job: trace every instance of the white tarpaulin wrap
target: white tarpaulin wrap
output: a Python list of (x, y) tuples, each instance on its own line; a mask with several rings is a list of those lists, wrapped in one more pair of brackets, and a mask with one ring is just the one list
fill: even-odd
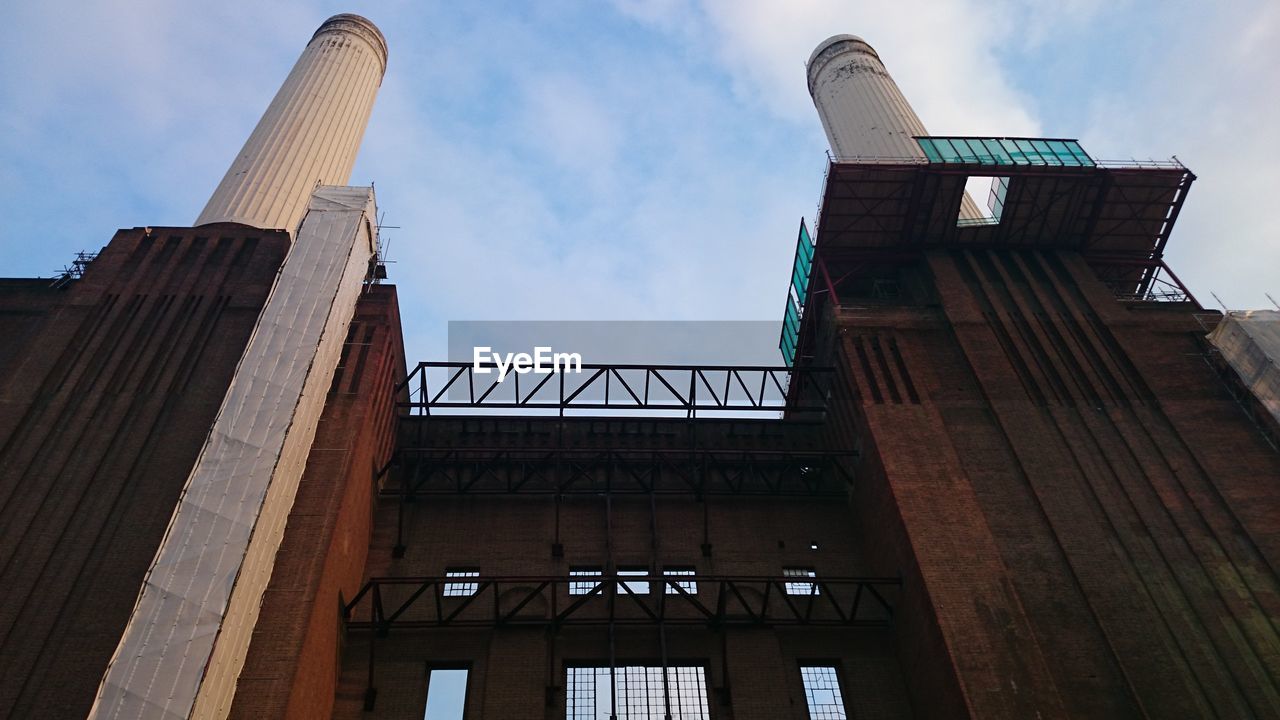
[(1219, 349), (1224, 359), (1236, 372), (1242, 381), (1276, 420), (1280, 423), (1280, 311), (1260, 310), (1228, 313), (1209, 335), (1210, 342)]
[(226, 717), (287, 519), (374, 249), (373, 223), (376, 213), (372, 188), (318, 187), (244, 353), (148, 574), (129, 622), (101, 684), (91, 718), (149, 718)]

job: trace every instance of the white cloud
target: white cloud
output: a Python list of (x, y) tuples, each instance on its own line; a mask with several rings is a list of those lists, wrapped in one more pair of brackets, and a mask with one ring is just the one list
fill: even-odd
[[(1075, 78), (1073, 103), (1095, 109), (1081, 135), (1090, 149), (1156, 156), (1177, 152), (1201, 175), (1173, 240), (1175, 269), (1196, 283), (1225, 288), (1230, 302), (1256, 305), (1280, 262), (1269, 204), (1280, 189), (1262, 160), (1280, 153), (1267, 122), (1280, 111), (1269, 89), (1279, 47), (1275, 4), (1227, 10), (1206, 6), (1160, 13), (1186, 18), (1169, 36), (1135, 43), (1099, 41), (1094, 34), (1125, 13), (1155, 12), (1126, 3), (939, 0), (875, 5), (811, 0), (616, 0), (614, 16), (567, 2), (499, 9), (478, 5), (356, 2), (387, 33), (392, 58), (352, 182), (377, 181), (380, 202), (394, 225), (392, 280), (399, 284), (411, 358), (439, 357), (446, 319), (626, 318), (771, 319), (780, 317), (798, 217), (813, 212), (822, 176), (825, 141), (806, 89), (804, 62), (816, 44), (833, 33), (854, 32), (872, 42), (930, 130), (940, 133), (1025, 134), (1072, 132), (1053, 108), (1059, 84)], [(10, 6), (1, 19), (21, 28), (0, 51), (1, 188), (28, 200), (8, 204), (0, 244), (6, 274), (49, 272), (77, 250), (100, 246), (118, 226), (190, 222), (316, 26), (347, 3), (170, 3), (151, 0), (123, 8), (104, 2)], [(1096, 86), (1076, 75), (1079, 60), (1105, 51), (1118, 59)], [(37, 232), (48, 239), (34, 250), (27, 238)]]
[(993, 52), (1010, 32), (997, 3), (948, 0), (923, 3), (900, 2), (876, 5), (829, 0), (798, 0), (782, 3), (765, 0), (705, 0), (707, 16), (720, 36), (718, 52), (740, 91), (757, 98), (777, 114), (799, 123), (815, 118), (805, 79), (804, 62), (819, 42), (832, 35), (846, 32), (861, 36), (874, 47), (930, 131), (937, 134), (1037, 134), (1038, 126), (1022, 97), (1009, 85)]
[(1280, 95), (1273, 90), (1280, 61), (1280, 7), (1271, 2), (1180, 8), (1167, 20), (1178, 34), (1162, 38), (1145, 53), (1131, 53), (1127, 60), (1136, 67), (1134, 81), (1117, 91), (1093, 99), (1092, 122), (1082, 139), (1106, 157), (1164, 158), (1173, 152), (1198, 175), (1173, 233), (1166, 259), (1204, 305), (1217, 306), (1209, 292), (1213, 291), (1233, 309), (1271, 307), (1264, 293), (1280, 296), (1280, 221), (1272, 209), (1280, 192), (1280, 178), (1272, 164), (1280, 154), (1280, 137), (1275, 130), (1275, 118), (1280, 116)]
[(527, 79), (524, 84), (523, 109), (515, 115), (526, 144), (554, 165), (573, 173), (572, 181), (590, 184), (596, 195), (600, 197), (612, 189), (613, 169), (619, 160), (621, 121), (606, 107), (601, 95), (579, 79), (563, 75), (548, 75)]

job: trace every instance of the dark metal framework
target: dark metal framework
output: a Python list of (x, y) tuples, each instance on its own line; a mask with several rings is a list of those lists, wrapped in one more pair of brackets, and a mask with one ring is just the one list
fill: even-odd
[(1121, 256), (1086, 256), (1086, 261), (1099, 279), (1112, 291), (1117, 299), (1126, 302), (1191, 302), (1198, 306), (1198, 302), (1186, 286), (1162, 259), (1125, 257)]
[(420, 495), (461, 494), (651, 494), (817, 496), (844, 497), (853, 479), (850, 463), (857, 457), (853, 452), (752, 450), (602, 449), (445, 448), (405, 448), (400, 451), (402, 486), (385, 488), (382, 495), (403, 496), (409, 500)]
[(76, 253), (75, 257), (70, 265), (65, 265), (51, 283), (51, 287), (58, 289), (64, 287), (74, 280), (82, 278), (88, 268), (97, 257), (98, 253), (81, 251)]
[[(626, 626), (662, 624), (717, 628), (733, 626), (802, 626), (859, 628), (891, 628), (894, 600), (902, 582), (897, 578), (871, 577), (815, 577), (804, 582), (812, 588), (808, 594), (787, 593), (787, 585), (796, 585), (795, 577), (630, 575), (606, 574), (588, 579), (598, 584), (586, 594), (570, 595), (570, 583), (583, 583), (584, 577), (554, 576), (479, 577), (475, 593), (464, 597), (445, 597), (445, 585), (458, 582), (456, 577), (383, 577), (370, 579), (344, 610), (349, 629), (376, 630), (381, 636), (393, 629), (482, 628), (525, 626)], [(686, 592), (680, 581), (697, 580), (697, 593)], [(635, 592), (632, 587), (648, 583), (649, 592)]]
[(581, 373), (549, 372), (525, 377), (512, 371), (500, 382), (492, 364), (481, 365), (490, 372), (478, 373), (473, 362), (419, 362), (395, 391), (408, 391), (407, 400), (398, 404), (414, 415), (461, 410), (538, 411), (553, 415), (608, 412), (641, 415), (681, 415), (692, 418), (727, 414), (824, 412), (832, 368), (748, 366), (581, 364)]
[[(916, 261), (921, 250), (936, 248), (1079, 251), (1122, 301), (1197, 302), (1161, 258), (1195, 176), (1179, 162), (1099, 162), (1094, 166), (995, 165), (978, 163), (931, 163), (919, 158), (832, 160), (828, 163), (815, 231), (815, 276), (802, 303), (807, 311), (799, 318), (795, 356), (799, 367), (811, 359), (819, 318), (828, 303), (839, 308), (838, 288), (844, 279), (859, 274), (870, 264)], [(999, 176), (1006, 184), (1000, 221), (956, 224), (966, 180), (971, 176)]]
[[(393, 630), (420, 630), (462, 628), (542, 627), (548, 629), (552, 643), (557, 630), (568, 627), (595, 627), (608, 631), (610, 673), (617, 665), (614, 632), (619, 626), (652, 627), (659, 636), (663, 672), (670, 666), (666, 648), (666, 629), (669, 625), (720, 631), (736, 627), (818, 627), (833, 630), (890, 630), (902, 582), (899, 578), (865, 577), (812, 578), (807, 595), (787, 593), (788, 584), (795, 585), (795, 577), (696, 576), (697, 592), (688, 592), (683, 584), (691, 577), (661, 575), (623, 576), (613, 572), (589, 579), (597, 584), (585, 594), (570, 595), (569, 585), (583, 582), (584, 577), (544, 576), (479, 578), (474, 592), (464, 597), (446, 596), (445, 587), (458, 579), (445, 577), (386, 577), (370, 579), (343, 611), (347, 629), (367, 631), (369, 645), (364, 709), (373, 710), (377, 695), (375, 679), (377, 637), (385, 637)], [(553, 686), (548, 682), (548, 704), (552, 703)], [(645, 582), (650, 592), (633, 590)]]
[[(860, 247), (890, 249), (965, 246), (989, 248), (1056, 248), (1160, 255), (1195, 176), (1180, 165), (1141, 167), (1074, 167), (890, 164), (832, 164), (828, 170), (815, 237), (819, 249)], [(957, 226), (957, 215), (967, 178), (994, 175), (1008, 179), (1007, 193), (999, 222)]]

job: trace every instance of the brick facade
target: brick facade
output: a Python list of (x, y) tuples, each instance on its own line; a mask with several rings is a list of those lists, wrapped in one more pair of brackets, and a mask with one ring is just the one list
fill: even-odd
[(80, 279), (54, 290), (48, 281), (0, 281), (0, 327), (5, 333), (0, 358), (0, 588), (0, 715), (24, 718), (84, 716), (88, 712), (100, 680), (136, 600), (143, 579), (289, 245), (288, 234), (221, 223), (197, 228), (139, 228), (119, 231)]

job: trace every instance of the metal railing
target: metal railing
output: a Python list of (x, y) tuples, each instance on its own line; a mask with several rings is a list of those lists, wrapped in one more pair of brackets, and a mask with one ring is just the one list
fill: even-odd
[(348, 628), (388, 632), (393, 629), (482, 628), (513, 626), (691, 625), (715, 628), (729, 626), (807, 626), (861, 628), (886, 628), (892, 626), (894, 601), (902, 583), (899, 578), (687, 575), (623, 575), (612, 573), (602, 575), (470, 577), (382, 577), (370, 579), (344, 609)]
[(581, 363), (580, 372), (545, 372), (526, 376), (511, 370), (501, 381), (493, 364), (449, 361), (419, 362), (395, 391), (407, 390), (407, 398), (398, 404), (416, 416), (464, 411), (518, 411), (563, 416), (567, 414), (600, 414), (606, 416), (636, 416), (673, 415), (686, 417), (764, 414), (823, 412), (833, 376), (831, 367), (809, 367), (597, 364)]

